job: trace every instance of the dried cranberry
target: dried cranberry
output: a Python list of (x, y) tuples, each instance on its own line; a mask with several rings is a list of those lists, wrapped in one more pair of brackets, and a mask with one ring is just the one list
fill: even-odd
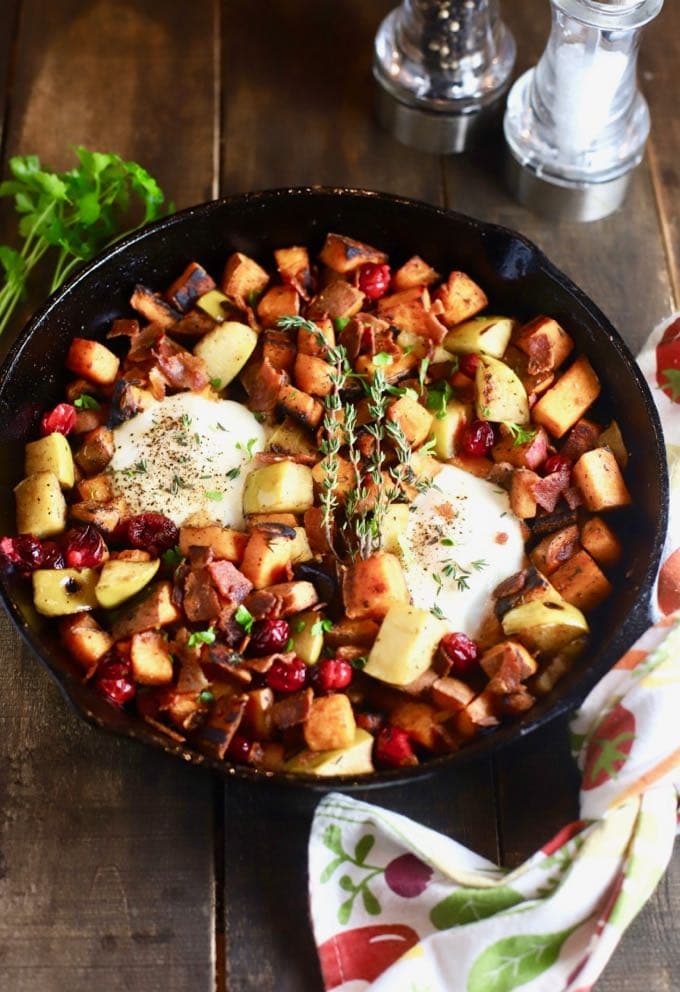
[(56, 542), (52, 541), (42, 541), (43, 559), (42, 567), (50, 569), (60, 569), (64, 568), (66, 564), (62, 550)]
[(479, 650), (476, 643), (463, 632), (446, 634), (441, 640), (440, 648), (446, 659), (451, 663), (453, 672), (458, 675), (467, 675), (477, 664)]
[(480, 361), (479, 355), (475, 354), (465, 354), (460, 356), (459, 363), (459, 370), (465, 375), (470, 378), (475, 378), (476, 370)]
[(361, 267), (359, 274), (359, 288), (370, 300), (374, 301), (384, 296), (389, 290), (391, 278), (391, 273), (389, 265), (383, 264), (367, 263)]
[(236, 761), (242, 763), (247, 763), (249, 759), (252, 745), (252, 742), (240, 734), (236, 733), (232, 738), (227, 750), (227, 756)]
[(92, 568), (98, 567), (103, 561), (106, 551), (106, 546), (100, 534), (92, 524), (87, 525), (70, 530), (66, 535), (65, 558), (67, 565), (74, 568), (81, 568), (85, 567)]
[(5, 569), (15, 570), (21, 574), (26, 575), (42, 567), (44, 562), (44, 554), (42, 542), (31, 535), (21, 535), (17, 537), (4, 537), (0, 539), (0, 560)]
[(564, 468), (571, 470), (572, 464), (571, 460), (564, 456), (559, 454), (555, 454), (548, 457), (544, 463), (543, 470), (546, 475), (549, 475), (559, 471)]
[(344, 689), (351, 683), (353, 675), (353, 670), (351, 665), (347, 662), (343, 660), (335, 658), (336, 659), (326, 659), (319, 662), (314, 671), (315, 677), (315, 683), (319, 689), (325, 692), (335, 691)]
[(415, 755), (407, 732), (400, 728), (389, 725), (381, 730), (376, 739), (374, 749), (376, 762), (385, 767), (400, 767), (417, 764), (418, 760)]
[(307, 678), (307, 667), (304, 661), (298, 657), (294, 657), (291, 661), (287, 662), (282, 659), (276, 659), (267, 673), (267, 685), (275, 691), (286, 693), (296, 692), (304, 688)]
[(256, 622), (253, 626), (251, 637), (248, 647), (248, 652), (251, 656), (258, 657), (275, 653), (284, 650), (290, 636), (289, 624), (284, 620), (278, 620), (264, 620)]
[(133, 547), (147, 551), (157, 557), (163, 552), (177, 545), (179, 538), (178, 529), (172, 520), (162, 514), (156, 513), (144, 513), (128, 519), (126, 528), (128, 540)]
[(136, 685), (131, 679), (129, 662), (120, 659), (117, 655), (112, 658), (105, 658), (100, 664), (95, 674), (94, 681), (95, 688), (114, 705), (121, 706), (133, 699), (136, 693)]
[(74, 427), (76, 422), (76, 410), (73, 405), (66, 403), (60, 403), (53, 410), (43, 415), (40, 426), (41, 434), (45, 436), (56, 432), (65, 435), (70, 434)]
[(493, 446), (495, 439), (493, 427), (487, 421), (475, 420), (470, 425), (465, 427), (461, 434), (461, 444), (465, 453), (474, 457), (482, 457), (486, 455)]

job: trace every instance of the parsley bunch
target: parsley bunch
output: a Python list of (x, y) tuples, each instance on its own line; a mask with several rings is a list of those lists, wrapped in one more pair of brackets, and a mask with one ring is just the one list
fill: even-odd
[(45, 171), (36, 155), (12, 157), (9, 164), (13, 178), (0, 184), (0, 196), (12, 196), (19, 217), (18, 232), (23, 241), (19, 249), (0, 245), (0, 266), (4, 273), (4, 281), (0, 289), (0, 333), (4, 330), (25, 290), (31, 272), (50, 249), (56, 253), (50, 291), (56, 290), (78, 264), (90, 259), (121, 234), (121, 226), (128, 220), (131, 206), (140, 205), (143, 212), (130, 229), (143, 225), (159, 216), (165, 196), (153, 177), (137, 163), (125, 161), (116, 154), (90, 151), (81, 146), (74, 150), (79, 163), (76, 168), (60, 173)]

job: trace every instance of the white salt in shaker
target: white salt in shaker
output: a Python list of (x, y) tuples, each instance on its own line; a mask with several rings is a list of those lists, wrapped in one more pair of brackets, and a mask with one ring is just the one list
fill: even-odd
[(402, 142), (428, 152), (447, 153), (463, 151), (508, 88), (515, 58), (515, 42), (499, 16), (497, 0), (405, 0), (383, 20), (376, 36), (374, 55), (374, 76), (377, 82), (377, 111), (380, 122)]
[(647, 104), (637, 87), (636, 66), (641, 29), (659, 13), (664, 0), (552, 0), (552, 28), (547, 47), (535, 69), (529, 70), (515, 83), (509, 95), (504, 122), (505, 137), (510, 150), (509, 163), (510, 182), (520, 201), (550, 216), (587, 222), (606, 216), (622, 204), (632, 171), (642, 159), (650, 124)]

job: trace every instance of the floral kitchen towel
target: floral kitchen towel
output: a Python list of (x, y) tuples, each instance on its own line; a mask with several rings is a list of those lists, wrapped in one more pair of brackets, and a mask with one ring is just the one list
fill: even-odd
[(564, 828), (553, 840), (515, 871), (506, 872), (450, 839), (397, 814), (334, 793), (326, 797), (316, 810), (309, 846), (309, 873), (312, 920), (326, 989), (347, 992), (587, 992), (599, 976), (625, 930), (656, 887), (670, 859), (676, 831), (680, 788), (680, 510), (680, 320), (680, 316), (654, 331), (639, 359), (657, 402), (666, 434), (671, 485), (671, 522), (656, 595), (661, 618), (593, 689), (572, 723), (574, 753), (582, 773), (581, 820)]

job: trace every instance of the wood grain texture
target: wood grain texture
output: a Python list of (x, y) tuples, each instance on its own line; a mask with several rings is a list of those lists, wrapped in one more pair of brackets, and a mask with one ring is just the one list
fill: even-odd
[[(213, 824), (213, 783), (209, 776), (127, 742), (119, 742), (84, 725), (68, 708), (34, 657), (23, 652), (5, 617), (1, 621), (0, 693), (3, 733), (0, 739), (0, 847), (4, 854), (4, 874), (0, 882), (0, 988), (19, 992), (90, 992), (99, 986), (107, 992), (212, 992), (214, 985)], [(214, 129), (214, 52), (209, 40), (214, 16), (213, 0), (196, 0), (189, 18), (182, 3), (64, 0), (58, 4), (24, 0), (17, 43), (18, 54), (8, 132), (7, 154), (35, 152), (56, 169), (72, 164), (69, 145), (83, 143), (93, 148), (112, 149), (147, 166), (181, 206), (209, 197), (212, 188)]]

